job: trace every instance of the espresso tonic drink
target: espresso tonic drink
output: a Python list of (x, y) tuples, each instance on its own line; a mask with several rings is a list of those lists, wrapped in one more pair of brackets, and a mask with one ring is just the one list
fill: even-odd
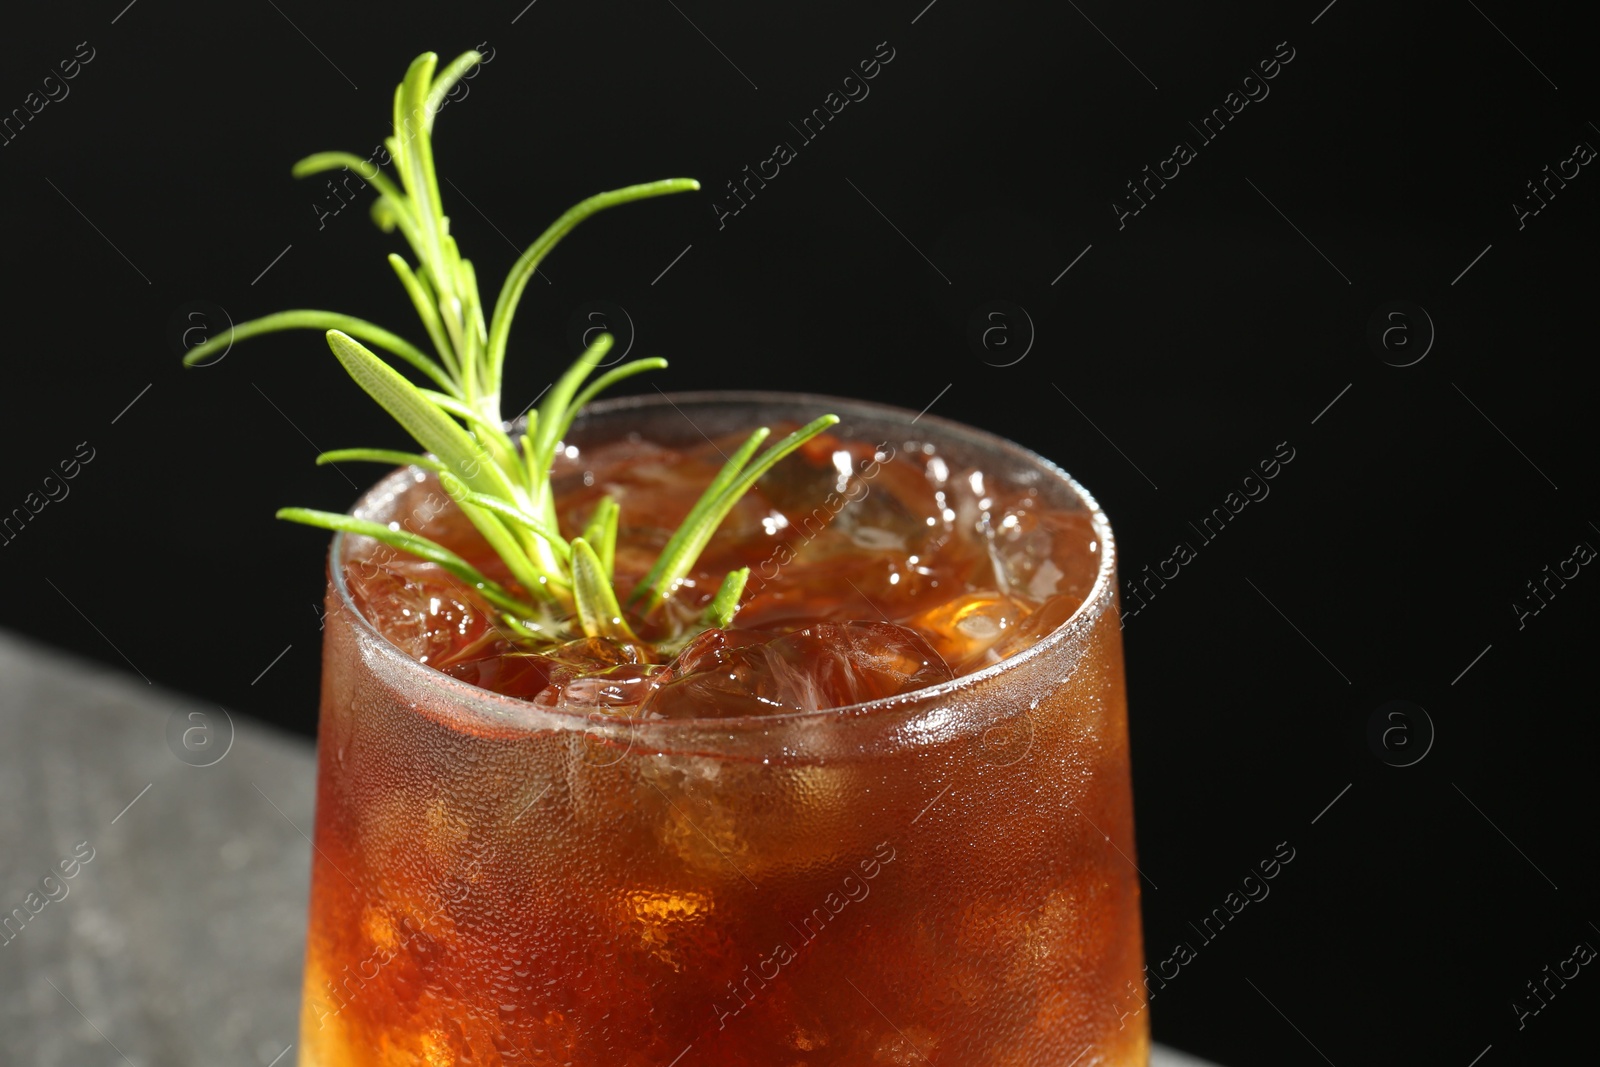
[[(1091, 498), (1055, 466), (1004, 440), (935, 418), (850, 401), (769, 394), (688, 394), (595, 405), (566, 435), (553, 478), (563, 533), (580, 530), (605, 494), (622, 507), (614, 570), (622, 602), (726, 458), (756, 425), (783, 432), (829, 410), (843, 421), (776, 466), (734, 508), (685, 582), (632, 642), (596, 637), (537, 647), (514, 634), (476, 592), (438, 567), (364, 537), (339, 535), (330, 554), (311, 907), (300, 1052), (305, 1067), (480, 1064), (662, 1067), (836, 1065), (1145, 1065), (1149, 1050), (1112, 531)], [(397, 469), (363, 497), (355, 514), (435, 539), (502, 583), (511, 578), (430, 473)], [(734, 622), (661, 647), (648, 628), (699, 615), (729, 569), (751, 569)]]

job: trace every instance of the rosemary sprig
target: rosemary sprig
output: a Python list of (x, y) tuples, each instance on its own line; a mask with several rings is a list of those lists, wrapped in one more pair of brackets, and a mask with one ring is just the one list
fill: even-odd
[[(372, 163), (346, 152), (313, 153), (293, 166), (295, 177), (351, 169), (377, 192), (371, 215), (384, 232), (401, 231), (417, 262), (390, 253), (388, 261), (414, 305), (435, 355), (372, 322), (325, 310), (293, 309), (242, 323), (187, 352), (184, 363), (193, 366), (242, 339), (297, 328), (323, 331), (331, 351), (352, 378), (409, 433), (426, 454), (360, 447), (319, 454), (317, 462), (367, 461), (428, 469), (505, 564), (514, 586), (500, 585), (436, 542), (410, 532), (336, 513), (284, 507), (277, 517), (325, 529), (365, 535), (438, 565), (479, 592), (519, 634), (533, 641), (559, 641), (575, 633), (638, 641), (633, 623), (646, 619), (675, 594), (717, 528), (741, 496), (781, 459), (839, 420), (829, 414), (755, 455), (770, 431), (758, 429), (721, 470), (623, 606), (616, 595), (614, 569), (620, 509), (612, 498), (603, 498), (580, 535), (562, 536), (549, 476), (558, 446), (583, 408), (603, 390), (637, 373), (667, 366), (659, 357), (632, 360), (592, 378), (610, 350), (611, 338), (602, 334), (551, 387), (514, 441), (501, 410), (502, 373), (513, 316), (536, 268), (569, 231), (598, 211), (637, 200), (699, 189), (698, 181), (679, 178), (634, 185), (588, 197), (559, 217), (515, 260), (491, 309), (480, 298), (475, 268), (458, 250), (437, 182), (431, 137), (435, 118), (451, 87), (482, 58), (469, 50), (439, 72), (435, 53), (417, 56), (394, 94), (392, 135), (384, 140), (398, 183)], [(680, 647), (697, 629), (731, 624), (748, 576), (745, 568), (729, 574), (696, 621), (661, 638), (663, 648)], [(429, 380), (427, 388), (417, 385), (372, 350), (380, 350)]]

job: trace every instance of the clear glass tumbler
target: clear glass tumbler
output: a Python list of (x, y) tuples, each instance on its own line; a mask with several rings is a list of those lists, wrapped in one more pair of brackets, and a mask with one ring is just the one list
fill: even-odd
[[(836, 411), (844, 437), (923, 442), (1092, 518), (1100, 563), (1091, 592), (1067, 620), (1029, 648), (979, 672), (900, 697), (826, 711), (737, 718), (629, 720), (580, 709), (558, 713), (472, 687), (412, 659), (386, 640), (353, 605), (345, 574), (374, 543), (340, 535), (332, 542), (327, 593), (315, 841), (300, 1050), (301, 1065), (418, 1064), (710, 1065), (743, 1064), (1146, 1065), (1149, 1045), (1112, 530), (1090, 495), (1055, 465), (1008, 441), (955, 423), (865, 403), (789, 394), (704, 393), (596, 404), (569, 436), (580, 443), (636, 433), (670, 442)], [(417, 472), (400, 470), (378, 482), (354, 513), (387, 522)]]

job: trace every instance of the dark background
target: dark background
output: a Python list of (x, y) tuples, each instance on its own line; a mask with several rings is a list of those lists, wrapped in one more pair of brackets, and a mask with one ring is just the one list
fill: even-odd
[[(382, 255), (401, 246), (354, 207), (319, 221), (323, 180), (293, 181), (289, 164), (315, 149), (370, 152), (387, 130), (391, 91), (415, 52), (493, 48), (492, 59), (441, 117), (435, 142), (455, 231), (491, 293), (519, 250), (567, 205), (597, 190), (665, 176), (698, 176), (706, 191), (622, 208), (588, 222), (544, 264), (513, 334), (507, 405), (520, 408), (567, 356), (573, 314), (591, 300), (625, 307), (642, 353), (670, 357), (662, 388), (780, 388), (846, 394), (921, 409), (1004, 433), (1062, 463), (1094, 491), (1115, 522), (1127, 578), (1189, 541), (1200, 553), (1126, 622), (1147, 951), (1153, 965), (1186, 940), (1198, 953), (1152, 1004), (1156, 1038), (1229, 1064), (1473, 1063), (1549, 1062), (1595, 1016), (1600, 980), (1586, 969), (1519, 1030), (1514, 999), (1583, 941), (1600, 947), (1594, 872), (1594, 566), (1537, 604), (1524, 585), (1600, 539), (1593, 467), (1592, 292), (1598, 178), (1588, 165), (1518, 227), (1526, 183), (1599, 139), (1590, 38), (1560, 5), (1309, 3), (1176, 5), (906, 3), (865, 5), (458, 3), (411, 15), (369, 4), (110, 2), (8, 13), (0, 114), (20, 107), (85, 40), (94, 58), (0, 150), (5, 213), (8, 460), (0, 472), (0, 508), (10, 512), (85, 441), (94, 459), (5, 546), (1, 624), (304, 734), (314, 729), (324, 538), (270, 517), (284, 503), (343, 510), (357, 487), (311, 459), (319, 448), (403, 443), (310, 332), (252, 341), (210, 368), (180, 371), (172, 326), (197, 306), (243, 319), (290, 306), (330, 307), (421, 336)], [(1282, 441), (1296, 457), (1212, 544), (1190, 530)], [(1296, 859), (1212, 944), (1192, 929), (1285, 840)], [(790, 129), (882, 43), (895, 56), (812, 144)], [(1294, 58), (1210, 145), (1190, 130), (1263, 60), (1292, 47)], [(799, 156), (720, 229), (711, 203), (781, 140)], [(1198, 156), (1121, 228), (1113, 202), (1182, 139)], [(1386, 746), (1368, 740), (1374, 712), (1399, 699), (1407, 711)], [(1375, 312), (1410, 301), (1387, 349), (1367, 336)]]

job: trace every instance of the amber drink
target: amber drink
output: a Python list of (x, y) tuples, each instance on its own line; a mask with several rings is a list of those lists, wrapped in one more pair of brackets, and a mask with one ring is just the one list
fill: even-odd
[[(329, 565), (310, 925), (299, 1054), (301, 1065), (917, 1065), (1146, 1065), (1149, 1016), (1140, 1007), (1142, 949), (1112, 531), (1091, 497), (1053, 464), (997, 437), (935, 418), (864, 403), (778, 394), (686, 394), (594, 405), (567, 435), (553, 479), (563, 529), (578, 529), (604, 493), (622, 506), (616, 585), (624, 598), (723, 460), (755, 425), (782, 431), (831, 410), (843, 421), (772, 470), (736, 507), (656, 625), (694, 616), (733, 567), (752, 571), (735, 622), (674, 647), (591, 638), (534, 651), (505, 631), (488, 604), (439, 569), (360, 536), (336, 536)], [(507, 577), (431, 475), (405, 468), (365, 494), (355, 513), (440, 540), (494, 578)]]

